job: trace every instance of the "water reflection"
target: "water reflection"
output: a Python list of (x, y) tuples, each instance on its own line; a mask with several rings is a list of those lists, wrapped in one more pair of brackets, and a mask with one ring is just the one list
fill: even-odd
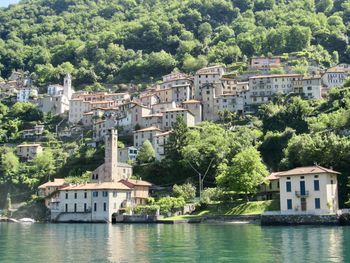
[(265, 236), (269, 236), (274, 238), (274, 243), (276, 246), (275, 254), (278, 259), (278, 262), (344, 262), (344, 228), (332, 227), (311, 227), (300, 226), (296, 227), (263, 227)]
[(188, 224), (174, 225), (115, 225), (93, 224), (39, 224), (31, 225), (9, 224), (0, 224), (0, 262), (24, 262), (28, 263), (35, 262), (141, 262), (149, 263), (154, 262), (273, 262), (350, 262), (350, 253), (347, 249), (350, 245), (350, 228), (344, 227), (261, 227), (257, 225), (207, 224), (192, 225)]

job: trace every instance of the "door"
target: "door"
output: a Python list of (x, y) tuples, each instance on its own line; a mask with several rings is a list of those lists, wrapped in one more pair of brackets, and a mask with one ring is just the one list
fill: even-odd
[(301, 196), (305, 196), (305, 181), (300, 181), (300, 194)]
[(301, 198), (301, 209), (302, 211), (306, 211), (307, 209), (306, 198)]

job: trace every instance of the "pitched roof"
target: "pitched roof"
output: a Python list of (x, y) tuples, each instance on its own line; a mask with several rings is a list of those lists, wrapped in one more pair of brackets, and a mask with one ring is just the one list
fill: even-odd
[(268, 177), (265, 178), (270, 181), (276, 180), (279, 180), (278, 175), (279, 174), (281, 173), (279, 172), (275, 172), (271, 173)]
[(42, 189), (48, 187), (54, 187), (63, 186), (65, 183), (65, 179), (57, 178), (55, 178), (54, 181), (50, 181), (43, 184), (38, 187), (40, 189)]
[(160, 129), (154, 126), (150, 126), (152, 127), (149, 127), (142, 129), (134, 131), (134, 133), (138, 132), (153, 131), (162, 131)]
[(120, 182), (130, 187), (135, 186), (152, 186), (152, 184), (146, 181), (135, 179), (137, 180), (133, 179), (123, 179), (118, 182)]
[(60, 189), (61, 191), (70, 190), (130, 190), (130, 188), (124, 184), (123, 184), (119, 182), (104, 182), (102, 183), (92, 183), (80, 184), (70, 185), (66, 187)]
[(301, 74), (272, 74), (270, 75), (258, 75), (250, 77), (249, 79), (253, 79), (266, 78), (274, 78), (291, 77), (303, 77), (303, 75)]
[(279, 177), (288, 176), (301, 175), (316, 174), (327, 173), (336, 174), (340, 174), (340, 173), (331, 169), (325, 168), (321, 166), (316, 165), (314, 166), (302, 167), (298, 167), (290, 170), (281, 172), (276, 175)]
[(191, 104), (202, 103), (200, 101), (196, 100), (186, 100), (188, 101), (183, 101), (182, 104)]
[(17, 145), (17, 147), (38, 147), (42, 145), (39, 144), (19, 144), (21, 145)]

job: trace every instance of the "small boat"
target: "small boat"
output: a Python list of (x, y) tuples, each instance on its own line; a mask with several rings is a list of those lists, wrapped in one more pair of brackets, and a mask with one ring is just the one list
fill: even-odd
[(35, 223), (35, 220), (30, 218), (22, 218), (18, 220), (20, 223)]

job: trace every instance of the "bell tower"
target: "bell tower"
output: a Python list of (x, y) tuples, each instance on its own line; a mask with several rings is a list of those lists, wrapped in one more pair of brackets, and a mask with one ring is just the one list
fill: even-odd
[(118, 134), (117, 130), (113, 129), (108, 129), (107, 132), (105, 139), (105, 158), (104, 169), (105, 167), (104, 176), (104, 181), (109, 182), (115, 181), (116, 182), (120, 180), (122, 178), (118, 178), (118, 148), (117, 144), (118, 140)]
[(72, 83), (71, 75), (69, 74), (67, 74), (64, 79), (64, 94), (68, 99), (69, 100), (71, 99), (72, 95), (72, 88), (71, 81)]

